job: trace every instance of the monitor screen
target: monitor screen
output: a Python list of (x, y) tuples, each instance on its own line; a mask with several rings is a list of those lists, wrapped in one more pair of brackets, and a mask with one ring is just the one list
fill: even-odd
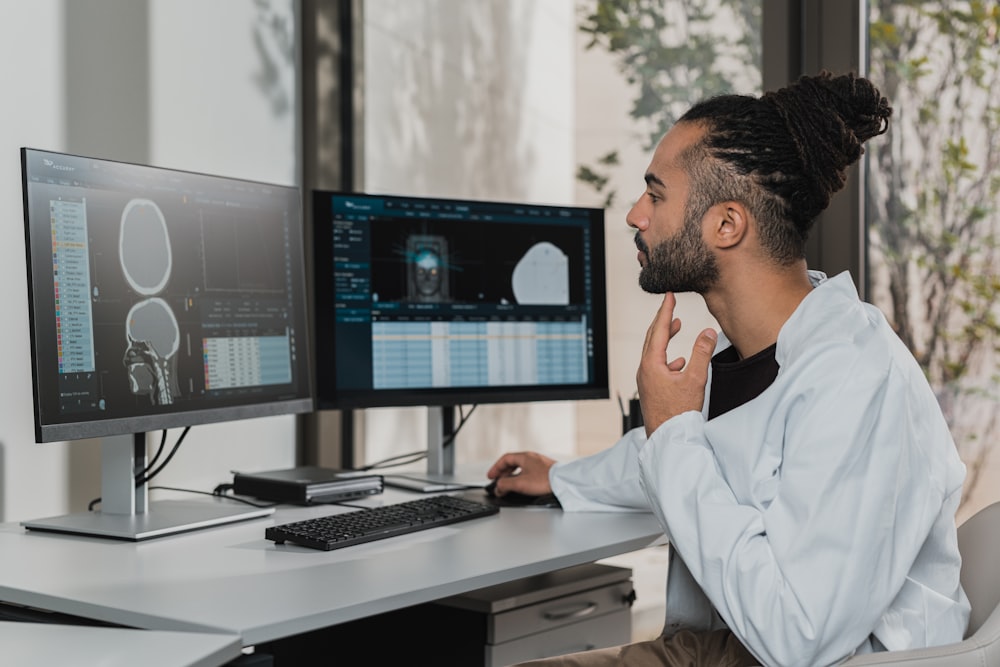
[(296, 188), (22, 148), (23, 193), (26, 228), (36, 439), (46, 441), (124, 434), (226, 420), (308, 411), (312, 408), (299, 192)]
[(313, 191), (316, 345), (318, 406), (324, 408), (465, 404), (601, 398), (608, 397), (607, 346), (603, 209)]

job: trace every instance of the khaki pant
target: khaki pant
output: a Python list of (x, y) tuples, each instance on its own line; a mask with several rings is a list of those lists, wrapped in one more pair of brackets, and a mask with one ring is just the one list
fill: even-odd
[(758, 662), (728, 629), (709, 632), (699, 632), (681, 631), (669, 638), (661, 637), (653, 640), (521, 663), (518, 667), (743, 667), (757, 666)]

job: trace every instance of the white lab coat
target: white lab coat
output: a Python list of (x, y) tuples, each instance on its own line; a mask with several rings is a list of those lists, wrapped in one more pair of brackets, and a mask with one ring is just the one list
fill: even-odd
[[(960, 564), (954, 519), (965, 471), (934, 395), (918, 365), (877, 309), (860, 301), (848, 273), (828, 280), (812, 272), (815, 287), (781, 329), (775, 352), (780, 371), (772, 385), (755, 399), (712, 420), (692, 410), (663, 423), (647, 441), (642, 427), (626, 434), (614, 447), (590, 457), (554, 465), (549, 474), (553, 489), (565, 510), (652, 510), (658, 517), (675, 552), (668, 577), (667, 631), (721, 627), (720, 617), (764, 665), (829, 665), (857, 653), (923, 647), (961, 641), (968, 620), (969, 604), (959, 582)], [(720, 335), (717, 351), (730, 344)]]

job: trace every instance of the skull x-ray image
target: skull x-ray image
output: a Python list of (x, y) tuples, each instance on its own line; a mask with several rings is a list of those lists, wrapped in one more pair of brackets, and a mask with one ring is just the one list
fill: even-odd
[(176, 378), (176, 356), (180, 341), (180, 331), (175, 315), (167, 302), (155, 296), (163, 290), (169, 281), (172, 265), (172, 257), (168, 229), (162, 212), (155, 202), (145, 199), (133, 199), (125, 206), (121, 218), (119, 241), (119, 258), (125, 279), (134, 291), (145, 298), (134, 304), (129, 311), (125, 324), (126, 346), (122, 361), (127, 370), (131, 392), (136, 395), (147, 395), (152, 404), (165, 405), (181, 394)]

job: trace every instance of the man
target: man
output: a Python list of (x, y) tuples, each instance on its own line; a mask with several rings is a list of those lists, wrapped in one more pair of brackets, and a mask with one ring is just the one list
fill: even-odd
[[(847, 273), (831, 279), (806, 269), (804, 251), (807, 232), (863, 151), (862, 143), (886, 130), (892, 109), (871, 82), (857, 76), (822, 73), (761, 97), (725, 96), (697, 104), (661, 139), (645, 176), (646, 188), (626, 218), (636, 232), (642, 289), (666, 295), (645, 339), (637, 380), (645, 426), (630, 432), (612, 448), (587, 458), (560, 464), (534, 452), (501, 456), (487, 474), (497, 481), (497, 492), (555, 493), (566, 510), (650, 510), (658, 516), (672, 548), (665, 633), (655, 641), (540, 662), (553, 665), (827, 665), (858, 653), (938, 645), (961, 640), (970, 608), (959, 582), (960, 565), (954, 520), (965, 472), (932, 391), (917, 364), (876, 309), (861, 302)], [(723, 331), (701, 331), (688, 359), (667, 359), (667, 344), (682, 326), (673, 313), (675, 291), (699, 292)]]

